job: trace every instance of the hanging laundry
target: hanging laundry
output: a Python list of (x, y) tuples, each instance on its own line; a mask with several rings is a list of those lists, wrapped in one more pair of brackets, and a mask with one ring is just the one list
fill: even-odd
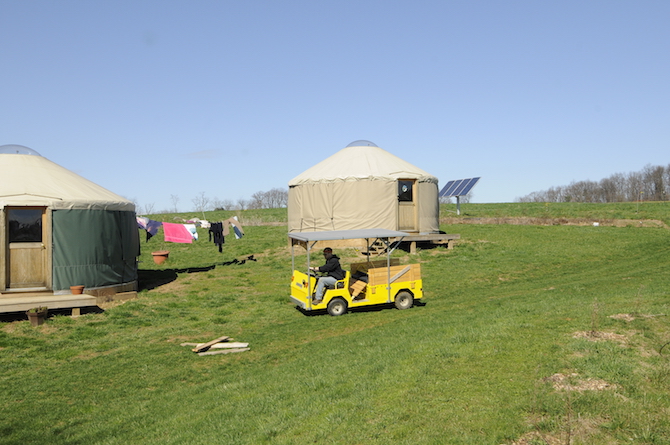
[(241, 239), (244, 235), (241, 224), (239, 222), (236, 216), (231, 219), (231, 224), (235, 233), (236, 239)]
[(186, 243), (192, 243), (193, 237), (190, 231), (186, 228), (184, 224), (168, 223), (163, 223), (165, 242)]
[(149, 218), (145, 217), (141, 217), (137, 216), (136, 219), (137, 225), (138, 223), (138, 228), (140, 228), (146, 230), (147, 225), (149, 221)]
[(157, 221), (151, 220), (149, 220), (146, 230), (147, 230), (147, 241), (153, 236), (155, 236), (162, 225), (163, 223)]
[(230, 233), (230, 227), (232, 226), (235, 235), (237, 239), (241, 239), (244, 234), (241, 223), (239, 221), (236, 216), (223, 221), (223, 235), (226, 236)]
[(225, 239), (223, 235), (223, 223), (219, 222), (211, 223), (209, 230), (209, 240), (214, 242), (218, 247), (219, 252), (222, 252), (222, 246), (225, 242)]
[(162, 224), (161, 222), (155, 221), (150, 219), (146, 217), (135, 217), (139, 228), (143, 229), (147, 231), (146, 236), (146, 242), (153, 236), (155, 236)]
[(194, 240), (198, 240), (198, 235), (197, 231), (196, 224), (184, 224), (184, 225), (191, 234)]
[(206, 220), (202, 220), (196, 217), (192, 217), (194, 218), (190, 218), (187, 220), (182, 219), (184, 218), (175, 218), (175, 220), (179, 220), (187, 224), (194, 224), (197, 226), (195, 227), (207, 228), (207, 230), (210, 226), (210, 222)]

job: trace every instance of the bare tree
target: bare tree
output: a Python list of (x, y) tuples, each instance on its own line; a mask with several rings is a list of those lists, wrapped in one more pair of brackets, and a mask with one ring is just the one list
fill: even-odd
[(177, 213), (178, 211), (178, 207), (179, 199), (178, 195), (171, 195), (170, 198), (172, 205), (172, 211), (173, 213)]
[(618, 173), (611, 176), (600, 181), (600, 186), (604, 198), (604, 202), (621, 202), (625, 201), (625, 193), (624, 193), (626, 181), (626, 177), (622, 174)]
[(663, 201), (669, 200), (667, 199), (670, 198), (670, 163), (669, 165), (665, 167), (664, 172), (663, 178), (664, 178), (665, 189), (663, 195)]
[(218, 198), (214, 198), (212, 201), (212, 206), (214, 210), (226, 210), (222, 201)]
[(241, 198), (237, 200), (237, 209), (235, 210), (245, 210), (248, 208), (248, 204), (249, 205), (247, 200)]
[(203, 212), (208, 209), (208, 207), (210, 200), (205, 196), (205, 192), (204, 191), (199, 193), (196, 197), (192, 199), (192, 203), (194, 204), (194, 210), (199, 212)]
[(234, 205), (232, 201), (228, 199), (221, 200), (217, 198), (216, 197), (213, 201), (213, 206), (214, 210), (233, 210)]
[(257, 209), (282, 208), (287, 206), (288, 202), (288, 192), (286, 189), (274, 188), (268, 191), (259, 191), (253, 194), (251, 199), (248, 204), (248, 208)]
[(265, 192), (259, 191), (260, 192), (255, 192), (252, 196), (248, 206), (249, 209), (262, 209), (263, 207), (264, 198)]
[(641, 195), (644, 194), (643, 178), (640, 173), (630, 173), (627, 178), (626, 191), (626, 201), (630, 202), (634, 202), (639, 200)]
[(645, 185), (645, 191), (646, 199), (657, 201), (662, 201), (665, 189), (664, 178), (664, 168), (660, 166), (653, 167), (649, 165), (644, 168), (643, 172)]
[(642, 171), (625, 174), (619, 173), (614, 174), (597, 182), (588, 180), (574, 182), (566, 186), (553, 187), (545, 191), (534, 192), (516, 200), (520, 202), (591, 202), (595, 203), (602, 202), (632, 202), (640, 200), (663, 201), (670, 197), (670, 165), (666, 167), (648, 165)]
[(145, 204), (144, 209), (145, 214), (154, 214), (155, 207), (155, 203), (152, 202), (152, 203)]
[(288, 191), (285, 189), (278, 188), (274, 188), (264, 194), (264, 208), (282, 208), (287, 206), (288, 200)]
[(542, 202), (559, 202), (563, 201), (564, 197), (564, 189), (561, 187), (552, 187), (545, 192), (546, 199), (539, 201)]
[(598, 202), (597, 194), (597, 188), (598, 184), (592, 181), (580, 181), (571, 183), (566, 189), (566, 193), (571, 197), (571, 201), (578, 202)]

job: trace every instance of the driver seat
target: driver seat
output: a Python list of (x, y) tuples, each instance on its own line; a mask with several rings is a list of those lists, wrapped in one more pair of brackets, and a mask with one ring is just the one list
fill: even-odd
[(345, 276), (342, 280), (338, 280), (334, 286), (327, 286), (328, 289), (334, 289), (332, 288), (341, 289), (348, 288), (348, 284), (350, 280), (350, 273), (347, 269), (347, 271), (345, 271)]

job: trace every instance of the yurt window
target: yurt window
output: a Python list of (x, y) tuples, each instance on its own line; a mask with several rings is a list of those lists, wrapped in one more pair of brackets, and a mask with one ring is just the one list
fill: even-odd
[(9, 209), (8, 214), (9, 243), (24, 242), (42, 242), (42, 209)]
[(400, 202), (409, 202), (413, 201), (413, 185), (414, 181), (408, 180), (398, 180), (398, 198)]

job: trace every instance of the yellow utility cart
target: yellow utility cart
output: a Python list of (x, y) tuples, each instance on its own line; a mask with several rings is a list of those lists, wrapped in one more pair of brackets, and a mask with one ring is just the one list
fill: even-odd
[[(292, 257), (291, 300), (303, 310), (308, 311), (326, 309), (331, 316), (343, 315), (350, 308), (394, 303), (397, 309), (407, 309), (413, 306), (415, 300), (420, 300), (423, 296), (420, 264), (400, 265), (398, 258), (391, 258), (391, 254), (400, 241), (409, 234), (398, 231), (383, 229), (361, 229), (353, 230), (289, 233)], [(367, 247), (366, 251), (367, 257), (365, 261), (350, 264), (349, 270), (345, 269), (345, 277), (336, 283), (334, 288), (327, 289), (321, 302), (314, 303), (313, 298), (318, 277), (310, 269), (312, 248), (320, 241), (350, 240), (351, 239), (365, 239)], [(305, 272), (296, 269), (296, 260), (295, 249), (297, 245), (305, 249), (306, 259)], [(371, 258), (370, 246), (381, 243), (385, 246), (385, 257)]]

